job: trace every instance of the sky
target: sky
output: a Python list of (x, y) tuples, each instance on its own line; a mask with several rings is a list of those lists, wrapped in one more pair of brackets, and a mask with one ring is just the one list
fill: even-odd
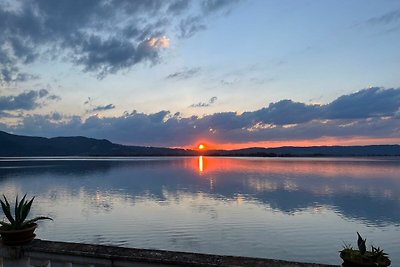
[(207, 148), (230, 149), (253, 146), (271, 147), (282, 146), (400, 144), (400, 1), (394, 0), (171, 0), (0, 0), (0, 130), (15, 134), (46, 137), (67, 136), (84, 136), (109, 140), (118, 144), (192, 148), (203, 142)]

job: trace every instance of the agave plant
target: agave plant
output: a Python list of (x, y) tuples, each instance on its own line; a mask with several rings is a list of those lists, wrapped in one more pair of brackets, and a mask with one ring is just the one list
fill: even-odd
[(381, 247), (377, 247), (377, 248), (373, 246), (371, 246), (371, 257), (376, 261), (377, 261), (382, 258), (387, 257), (388, 254), (383, 251), (384, 250), (379, 248)]
[(36, 217), (32, 219), (27, 220), (27, 216), (28, 216), (33, 202), (35, 197), (30, 200), (26, 200), (26, 193), (20, 202), (17, 195), (16, 199), (14, 212), (14, 216), (13, 216), (9, 202), (4, 194), (3, 197), (4, 201), (0, 199), (1, 206), (4, 214), (9, 222), (0, 221), (1, 228), (4, 230), (20, 230), (26, 228), (30, 226), (34, 223), (40, 220), (52, 220), (52, 218), (43, 216)]
[(357, 231), (358, 238), (357, 242), (358, 250), (354, 249), (350, 244), (345, 244), (340, 252), (340, 256), (344, 261), (344, 266), (355, 266), (376, 267), (385, 267), (390, 266), (391, 262), (386, 253), (379, 247), (371, 246), (371, 251), (366, 250), (366, 239), (363, 239)]

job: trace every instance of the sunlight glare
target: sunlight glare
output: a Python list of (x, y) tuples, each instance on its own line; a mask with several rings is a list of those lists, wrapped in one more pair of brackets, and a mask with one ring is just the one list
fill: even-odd
[(199, 171), (202, 172), (203, 172), (203, 156), (199, 156), (198, 165)]

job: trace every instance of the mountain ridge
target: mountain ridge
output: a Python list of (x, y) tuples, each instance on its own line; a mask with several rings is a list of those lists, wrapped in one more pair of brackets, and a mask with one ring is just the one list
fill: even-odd
[(304, 147), (286, 146), (273, 148), (253, 147), (231, 150), (207, 150), (201, 151), (186, 149), (157, 147), (137, 146), (132, 146), (116, 144), (106, 139), (98, 139), (81, 136), (61, 137), (55, 137), (51, 138), (31, 136), (16, 135), (0, 131), (0, 157), (19, 157), (42, 156), (195, 156), (199, 155), (212, 156), (242, 156), (265, 157), (315, 156), (400, 156), (400, 145), (396, 144), (390, 145), (343, 146), (316, 146)]

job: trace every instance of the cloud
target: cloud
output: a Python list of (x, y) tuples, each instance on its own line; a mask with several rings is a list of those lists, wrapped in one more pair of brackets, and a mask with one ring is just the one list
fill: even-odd
[(218, 97), (213, 96), (215, 97), (210, 98), (209, 103), (212, 104), (216, 102), (217, 98)]
[[(15, 133), (44, 136), (81, 135), (98, 138), (105, 138), (117, 143), (158, 146), (180, 146), (189, 145), (197, 142), (201, 139), (210, 140), (217, 143), (239, 143), (263, 141), (296, 140), (326, 138), (332, 138), (349, 139), (355, 136), (360, 136), (368, 138), (399, 138), (400, 126), (400, 88), (368, 88), (357, 92), (339, 97), (330, 103), (318, 105), (314, 105), (288, 100), (283, 100), (269, 104), (263, 108), (238, 114), (234, 112), (221, 112), (199, 117), (195, 116), (183, 117), (179, 114), (173, 114), (165, 110), (156, 113), (148, 114), (137, 112), (125, 112), (122, 116), (110, 117), (92, 116), (86, 119), (79, 116), (65, 116), (58, 114), (55, 121), (53, 115), (29, 115), (22, 117), (20, 123), (7, 126), (3, 124), (3, 130), (11, 131)], [(208, 101), (215, 103), (216, 98), (212, 98)]]
[(365, 118), (383, 116), (393, 116), (399, 108), (400, 104), (400, 89), (398, 88), (385, 89), (377, 87), (372, 87), (372, 88), (361, 90), (355, 93), (349, 95), (345, 95), (340, 97), (331, 103), (324, 107), (325, 111), (324, 117), (328, 119), (334, 119)]
[(184, 10), (188, 8), (190, 2), (187, 0), (179, 0), (170, 4), (168, 8), (168, 12), (172, 12), (170, 13), (177, 15), (181, 14)]
[[(0, 109), (0, 118), (21, 118), (22, 116), (22, 114), (14, 114), (9, 112), (1, 111)], [(2, 124), (1, 121), (0, 124)]]
[(79, 1), (61, 0), (57, 1), (49, 0), (17, 0), (11, 5), (0, 5), (0, 71), (1, 75), (0, 79), (4, 82), (23, 80), (33, 77), (23, 73), (19, 75), (21, 67), (39, 60), (50, 60), (59, 59), (66, 60), (79, 67), (85, 72), (94, 73), (99, 79), (141, 63), (156, 64), (161, 61), (161, 51), (169, 47), (169, 36), (181, 36), (188, 38), (197, 32), (206, 28), (207, 16), (233, 6), (235, 1), (218, 1), (154, 0), (138, 1), (116, 0), (95, 0)]
[(189, 38), (193, 36), (195, 34), (200, 31), (203, 31), (207, 29), (207, 27), (202, 17), (198, 16), (194, 17), (193, 16), (185, 19), (180, 22), (179, 26), (180, 32), (179, 37), (182, 38)]
[(208, 102), (206, 103), (202, 102), (198, 102), (200, 103), (190, 105), (190, 107), (206, 107), (210, 106), (216, 102), (217, 101), (217, 97), (213, 96), (215, 97), (210, 98)]
[(195, 16), (189, 16), (184, 19), (182, 19), (179, 25), (180, 34), (179, 35), (180, 38), (189, 38), (199, 32), (207, 29), (206, 17), (213, 15), (218, 15), (222, 13), (222, 15), (228, 15), (232, 10), (232, 8), (241, 0), (206, 0), (197, 2), (200, 3), (200, 7), (201, 13)]
[(201, 68), (190, 68), (192, 69), (188, 69), (181, 71), (176, 72), (168, 75), (165, 79), (172, 79), (183, 80), (191, 78), (196, 75), (201, 71)]
[(232, 7), (233, 6), (239, 2), (239, 0), (205, 0), (207, 1), (203, 1), (201, 4), (202, 9), (205, 14), (209, 13), (213, 13), (222, 11), (226, 14), (230, 12)]
[(98, 112), (105, 111), (113, 109), (115, 109), (115, 105), (114, 104), (100, 105), (95, 105), (93, 104), (94, 100), (90, 97), (88, 97), (86, 101), (85, 100), (84, 105), (87, 105), (91, 108), (86, 111), (87, 113)]
[(265, 123), (280, 125), (302, 123), (310, 121), (314, 119), (321, 119), (322, 115), (322, 110), (323, 108), (319, 105), (309, 105), (302, 103), (294, 102), (291, 100), (282, 100), (275, 103), (270, 103), (268, 107), (264, 108), (257, 111), (243, 114), (246, 116), (251, 113), (254, 121)]
[(73, 60), (76, 64), (85, 66), (83, 70), (87, 72), (96, 72), (98, 78), (102, 79), (107, 75), (111, 73), (115, 73), (123, 69), (128, 68), (140, 62), (147, 61), (155, 64), (159, 58), (158, 50), (161, 48), (167, 48), (169, 44), (169, 40), (165, 36), (148, 38), (136, 44), (136, 45), (127, 40), (122, 40), (115, 37), (110, 37), (109, 39), (105, 40), (98, 36), (90, 36), (89, 38), (74, 48), (75, 51), (72, 56)]
[(385, 89), (376, 87), (364, 89), (352, 94), (341, 96), (327, 105), (313, 105), (295, 102), (291, 100), (282, 100), (278, 102), (269, 104), (269, 106), (254, 112), (250, 112), (257, 121), (264, 123), (270, 123), (280, 125), (302, 123), (314, 120), (341, 119), (363, 119), (375, 117), (392, 116), (397, 112), (400, 106), (400, 88)]
[(398, 9), (384, 14), (380, 16), (378, 16), (371, 18), (367, 21), (367, 23), (375, 25), (379, 24), (383, 24), (385, 25), (397, 22), (398, 21), (400, 21), (400, 9)]
[(8, 84), (14, 82), (23, 82), (37, 79), (38, 77), (37, 75), (27, 74), (29, 73), (21, 72), (20, 69), (16, 66), (17, 62), (18, 61), (14, 58), (10, 58), (8, 54), (8, 50), (1, 46), (0, 47), (0, 85)]
[(102, 111), (110, 110), (115, 108), (115, 105), (111, 104), (107, 104), (109, 105), (100, 106), (96, 106), (96, 107), (92, 109), (93, 112)]
[(93, 101), (91, 97), (88, 97), (86, 101), (85, 100), (84, 105), (91, 105), (92, 101)]
[(33, 90), (25, 91), (17, 95), (4, 96), (0, 96), (0, 111), (28, 110), (33, 110), (44, 105), (46, 101), (51, 100), (59, 100), (60, 98), (54, 95), (50, 95), (46, 89), (41, 89), (39, 90)]

